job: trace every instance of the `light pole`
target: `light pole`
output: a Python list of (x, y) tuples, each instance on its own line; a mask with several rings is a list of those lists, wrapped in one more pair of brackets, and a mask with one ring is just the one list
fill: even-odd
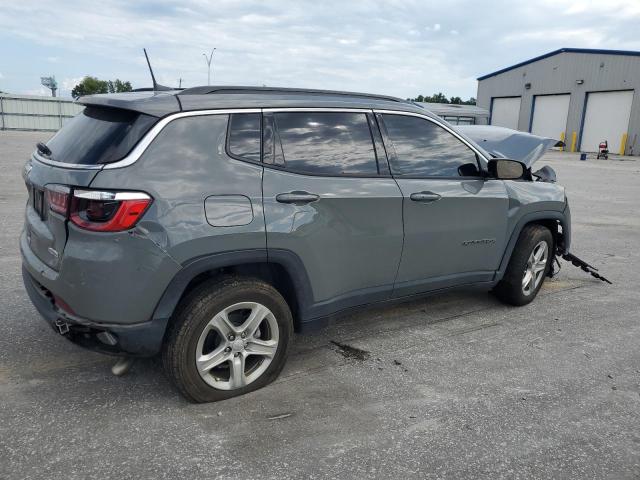
[(213, 54), (216, 49), (217, 48), (213, 48), (210, 55), (208, 57), (205, 53), (201, 54), (204, 56), (208, 66), (208, 81), (207, 85), (210, 85), (210, 81), (211, 65)]

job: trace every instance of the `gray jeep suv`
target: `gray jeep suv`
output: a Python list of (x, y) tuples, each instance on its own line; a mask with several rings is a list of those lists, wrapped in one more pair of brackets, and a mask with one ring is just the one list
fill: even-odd
[[(79, 100), (87, 108), (32, 154), (23, 172), (29, 195), (24, 228), (20, 240), (25, 288), (40, 314), (61, 334), (80, 345), (116, 355), (151, 356), (161, 353), (167, 374), (187, 398), (199, 402), (219, 400), (252, 391), (274, 380), (283, 367), (292, 333), (320, 326), (344, 310), (459, 287), (491, 288), (500, 299), (512, 305), (523, 305), (534, 299), (557, 253), (569, 252), (570, 216), (564, 190), (547, 175), (532, 173), (530, 166), (554, 141), (509, 130), (484, 127), (455, 128), (416, 105), (396, 98), (343, 92), (239, 87), (199, 87), (185, 90), (88, 96)], [(512, 159), (499, 158), (511, 150)]]

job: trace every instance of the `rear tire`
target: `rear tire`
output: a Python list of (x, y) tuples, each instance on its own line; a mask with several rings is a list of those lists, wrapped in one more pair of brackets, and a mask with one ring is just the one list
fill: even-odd
[(247, 393), (265, 386), (277, 378), (285, 363), (293, 330), (292, 315), (286, 302), (277, 290), (268, 284), (258, 279), (229, 276), (202, 284), (192, 291), (178, 306), (172, 320), (162, 352), (164, 368), (169, 378), (183, 394), (192, 401), (201, 403), (222, 400)]
[(543, 283), (550, 269), (554, 256), (554, 244), (553, 237), (549, 229), (540, 225), (528, 225), (522, 231), (519, 237), (502, 280), (497, 284), (493, 291), (496, 296), (503, 302), (515, 306), (522, 306), (528, 304), (535, 298)]

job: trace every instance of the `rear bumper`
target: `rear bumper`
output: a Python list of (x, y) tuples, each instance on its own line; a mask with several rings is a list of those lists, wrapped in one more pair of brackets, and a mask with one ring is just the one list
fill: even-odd
[(153, 321), (127, 325), (96, 322), (69, 314), (55, 305), (53, 295), (48, 289), (34, 279), (23, 263), (22, 271), (23, 281), (28, 295), (33, 304), (45, 321), (58, 333), (65, 332), (62, 336), (76, 344), (89, 349), (112, 355), (126, 355), (143, 357), (156, 355), (160, 350), (165, 330), (165, 324)]

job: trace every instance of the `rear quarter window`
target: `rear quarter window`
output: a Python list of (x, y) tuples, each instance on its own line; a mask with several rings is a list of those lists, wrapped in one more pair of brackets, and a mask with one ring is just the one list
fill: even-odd
[(104, 164), (118, 161), (127, 155), (158, 119), (155, 117), (127, 110), (110, 108), (102, 108), (89, 106), (65, 124), (62, 129), (46, 144), (52, 152), (48, 159), (69, 164), (88, 165)]
[(239, 114), (230, 114), (227, 141), (227, 149), (229, 154), (235, 158), (256, 162), (261, 162), (261, 113), (239, 113)]

